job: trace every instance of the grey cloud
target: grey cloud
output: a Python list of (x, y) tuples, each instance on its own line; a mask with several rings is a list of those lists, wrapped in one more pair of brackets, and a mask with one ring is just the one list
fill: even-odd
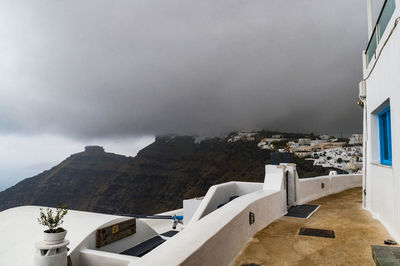
[(0, 119), (0, 132), (53, 133), (79, 138), (88, 138), (170, 133), (191, 134), (216, 134), (243, 128), (265, 128), (281, 130), (336, 133), (341, 130), (348, 133), (361, 131), (361, 110), (356, 104), (358, 83), (361, 78), (361, 53), (367, 42), (365, 0), (357, 0), (247, 1), (195, 0), (139, 1), (8, 1), (0, 1), (0, 35), (3, 40), (0, 44)]

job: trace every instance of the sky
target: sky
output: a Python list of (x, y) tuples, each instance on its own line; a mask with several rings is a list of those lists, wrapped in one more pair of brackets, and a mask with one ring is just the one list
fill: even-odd
[[(239, 129), (265, 129), (285, 131), (327, 133), (332, 135), (357, 133), (362, 131), (362, 109), (357, 106), (358, 86), (362, 72), (362, 51), (368, 43), (366, 8), (365, 0), (298, 0), (294, 1), (266, 0), (140, 0), (29, 0), (0, 0), (0, 190), (24, 178), (44, 170), (63, 160), (71, 153), (82, 151), (86, 144), (104, 145), (107, 151), (134, 156), (140, 149), (153, 141), (156, 134), (178, 134), (219, 135)], [(382, 0), (374, 1), (374, 14), (378, 13)]]

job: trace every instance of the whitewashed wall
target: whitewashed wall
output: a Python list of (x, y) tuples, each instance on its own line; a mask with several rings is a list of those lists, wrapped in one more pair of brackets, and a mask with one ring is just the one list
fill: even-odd
[(196, 211), (200, 205), (202, 201), (202, 198), (191, 198), (193, 199), (189, 199), (183, 200), (183, 207), (184, 217), (183, 221), (184, 225), (188, 225)]
[(330, 175), (310, 178), (306, 178), (300, 179), (297, 172), (295, 164), (287, 164), (283, 163), (280, 165), (285, 166), (285, 173), (288, 172), (289, 179), (288, 182), (289, 196), (288, 198), (289, 202), (288, 206), (303, 204), (308, 202), (331, 194), (338, 193), (351, 188), (358, 187), (362, 186), (362, 174), (352, 174), (342, 175), (334, 174), (330, 173)]
[[(130, 265), (228, 265), (241, 250), (246, 242), (257, 232), (279, 217), (286, 213), (286, 203), (282, 200), (286, 197), (284, 193), (283, 182), (284, 168), (278, 168), (278, 171), (267, 172), (264, 184), (239, 183), (231, 182), (215, 186), (211, 188), (203, 200), (203, 210), (207, 209), (206, 206), (210, 206), (206, 201), (225, 200), (224, 197), (216, 197), (218, 191), (224, 194), (228, 193), (250, 192), (232, 201), (220, 208), (216, 209), (195, 222), (191, 222), (183, 231), (172, 238), (162, 245)], [(249, 219), (249, 212), (253, 212), (255, 216), (255, 223), (250, 226)], [(253, 185), (258, 186), (258, 190), (252, 193)], [(278, 166), (266, 166), (270, 170)], [(241, 188), (235, 188), (235, 185), (241, 186)], [(203, 213), (200, 209), (198, 213)]]
[[(71, 258), (73, 265), (98, 266), (100, 261), (102, 261), (102, 265), (112, 266), (113, 265), (126, 265), (128, 259), (134, 259), (136, 257), (120, 255), (120, 253), (153, 237), (157, 236), (159, 234), (143, 221), (136, 219), (136, 233), (113, 243), (107, 245), (98, 249), (96, 247), (96, 230), (102, 228), (130, 219), (127, 217), (122, 217), (108, 222), (100, 226), (90, 233), (75, 249), (71, 250), (69, 254)], [(81, 251), (85, 249), (85, 253)]]
[(195, 223), (202, 218), (217, 209), (218, 205), (228, 202), (231, 196), (242, 196), (258, 190), (262, 189), (264, 183), (240, 182), (235, 182), (234, 181), (211, 186), (204, 198), (197, 209), (193, 215), (189, 224)]
[(349, 175), (334, 175), (322, 176), (313, 178), (297, 179), (297, 204), (302, 204), (325, 196), (343, 191), (351, 188), (358, 187), (362, 187), (362, 175), (351, 174)]
[[(395, 239), (400, 243), (400, 118), (400, 25), (398, 25), (383, 49), (374, 69), (372, 70), (375, 60), (373, 59), (366, 70), (364, 70), (364, 79), (366, 79), (366, 85), (367, 95), (365, 107), (366, 107), (366, 116), (364, 119), (364, 125), (366, 129), (364, 139), (366, 142), (366, 170), (364, 187), (366, 194), (364, 201), (366, 208), (385, 225), (388, 230)], [(379, 146), (378, 123), (376, 115), (372, 114), (387, 100), (390, 100), (391, 116), (392, 140), (392, 166), (381, 165), (379, 159)], [(395, 23), (396, 18), (400, 17), (400, 1), (396, 0), (397, 7), (391, 21), (390, 21), (377, 49), (377, 54), (381, 50), (389, 34)]]
[[(286, 205), (285, 177), (286, 171), (290, 170), (295, 178), (289, 188), (298, 188), (298, 201), (303, 202), (325, 196), (332, 193), (336, 193), (346, 189), (361, 186), (361, 175), (328, 176), (299, 180), (294, 165), (287, 165), (275, 166), (267, 165), (264, 185), (256, 191), (250, 193), (254, 188), (250, 185), (237, 182), (231, 182), (214, 186), (209, 191), (203, 200), (201, 210), (199, 206), (197, 217), (204, 217), (192, 222), (180, 233), (135, 262), (129, 265), (228, 265), (252, 237), (256, 233), (287, 212)], [(221, 208), (212, 211), (203, 216), (204, 210), (208, 210), (207, 206), (215, 206), (237, 191), (234, 186), (244, 185), (242, 192), (250, 192), (232, 201)], [(249, 212), (253, 212), (256, 216), (254, 225), (249, 225)], [(326, 189), (321, 192), (319, 187), (322, 180), (327, 182)], [(224, 194), (218, 196), (218, 192)]]
[(79, 264), (77, 265), (94, 266), (104, 265), (111, 266), (127, 266), (128, 264), (134, 260), (139, 259), (136, 257), (122, 255), (114, 253), (105, 252), (89, 249), (83, 249), (81, 250), (80, 251), (80, 255)]
[[(70, 242), (69, 247), (70, 249), (69, 254), (71, 257), (73, 265), (99, 265), (98, 254), (103, 254), (102, 258), (108, 258), (115, 263), (122, 263), (117, 265), (126, 265), (126, 258), (121, 257), (122, 255), (116, 254), (148, 239), (158, 234), (143, 221), (137, 220), (137, 233), (122, 240), (106, 246), (99, 251), (96, 256), (87, 253), (83, 255), (85, 260), (82, 262), (81, 251), (85, 249), (96, 249), (96, 230), (100, 228), (130, 219), (126, 217), (70, 210), (64, 219), (64, 222), (62, 226), (68, 230), (66, 237)], [(35, 250), (34, 246), (36, 242), (43, 240), (43, 232), (45, 228), (37, 223), (37, 219), (41, 207), (37, 206), (23, 206), (21, 207), (13, 208), (0, 212), (0, 265), (25, 266), (33, 265), (33, 259)], [(9, 229), (11, 228), (19, 228), (17, 231)], [(112, 264), (99, 264), (102, 265), (114, 265)], [(134, 261), (135, 257), (129, 257)]]

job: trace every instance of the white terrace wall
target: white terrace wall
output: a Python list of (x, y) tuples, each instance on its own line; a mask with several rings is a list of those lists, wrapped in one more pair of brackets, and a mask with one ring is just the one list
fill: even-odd
[(191, 198), (193, 199), (189, 199), (183, 200), (183, 209), (184, 217), (183, 221), (184, 225), (190, 224), (189, 223), (200, 205), (203, 199), (204, 198)]
[[(297, 181), (288, 184), (289, 189), (297, 189), (297, 202), (304, 202), (355, 187), (361, 186), (361, 175), (328, 176), (299, 180), (294, 165), (287, 165), (275, 166), (267, 165), (265, 181), (261, 188), (253, 192), (255, 185), (250, 183), (231, 182), (214, 186), (208, 192), (195, 214), (197, 218), (189, 223), (184, 230), (151, 252), (128, 265), (229, 265), (246, 243), (260, 230), (286, 213), (286, 188), (285, 179), (286, 171), (290, 169), (293, 179)], [(215, 207), (239, 191), (249, 192), (218, 209)], [(249, 224), (249, 212), (255, 213), (255, 224)], [(321, 190), (321, 181), (327, 185)]]
[[(220, 208), (214, 210), (196, 222), (191, 222), (183, 231), (149, 253), (130, 265), (228, 265), (241, 250), (247, 241), (252, 238), (254, 234), (265, 227), (273, 221), (286, 213), (286, 207), (283, 183), (284, 167), (274, 166), (267, 166), (267, 171), (264, 184), (254, 184), (259, 187), (257, 191), (242, 196), (232, 201)], [(204, 210), (198, 209), (199, 213), (205, 213), (206, 206), (211, 206), (211, 204), (206, 204), (207, 201), (213, 201), (217, 199), (216, 195), (218, 191), (222, 192), (243, 193), (253, 190), (251, 183), (237, 184), (240, 188), (234, 188), (235, 181), (218, 185), (209, 190), (202, 203)], [(252, 225), (249, 222), (249, 212), (254, 213), (255, 221)], [(218, 200), (225, 200), (225, 198), (218, 198)], [(274, 167), (278, 170), (272, 171)]]
[(113, 243), (107, 245), (100, 248), (96, 248), (96, 230), (102, 228), (130, 219), (129, 217), (120, 217), (100, 226), (93, 231), (74, 249), (70, 251), (70, 257), (73, 265), (97, 266), (102, 265), (112, 266), (117, 265), (128, 265), (129, 261), (135, 259), (137, 257), (120, 255), (120, 253), (153, 237), (158, 235), (156, 231), (144, 222), (136, 218), (136, 233)]
[(230, 197), (235, 196), (242, 196), (259, 190), (263, 188), (263, 183), (241, 182), (229, 182), (221, 184), (212, 186), (209, 190), (190, 220), (189, 224), (196, 222), (205, 216), (217, 209), (218, 205), (225, 203), (229, 201)]
[(307, 203), (307, 202), (318, 199), (325, 196), (332, 194), (338, 193), (351, 188), (358, 187), (362, 186), (362, 174), (332, 175), (322, 176), (310, 178), (306, 178), (300, 179), (297, 172), (295, 164), (281, 164), (281, 165), (286, 167), (285, 169), (285, 173), (287, 172), (289, 177), (288, 182), (288, 186), (289, 194), (288, 198), (289, 202), (289, 206)]
[(345, 190), (356, 187), (362, 187), (362, 175), (354, 174), (350, 174), (348, 175), (337, 175), (323, 176), (312, 178), (299, 179), (297, 176), (296, 188), (297, 186), (297, 204), (301, 204), (332, 194), (338, 193)]
[[(83, 265), (87, 266), (102, 265), (127, 265), (127, 259), (135, 260), (135, 257), (125, 256), (117, 254), (127, 249), (152, 237), (158, 235), (155, 231), (145, 223), (136, 219), (136, 233), (119, 241), (106, 246), (96, 251), (96, 230), (111, 225), (124, 221), (131, 218), (118, 216), (88, 212), (70, 210), (64, 219), (63, 227), (67, 228), (68, 232), (66, 237), (71, 243), (67, 246), (70, 248), (69, 254), (73, 265)], [(43, 239), (42, 233), (44, 228), (36, 222), (40, 208), (45, 208), (38, 206), (23, 206), (5, 210), (0, 213), (0, 265), (25, 266), (33, 265), (34, 261), (35, 247), (35, 243)], [(99, 263), (99, 259), (100, 254), (103, 259), (103, 263)], [(17, 231), (9, 229), (11, 228), (19, 228)], [(82, 253), (86, 248), (87, 252)]]
[(106, 252), (96, 250), (88, 249), (82, 249), (80, 252), (80, 257), (79, 264), (77, 265), (94, 266), (104, 265), (111, 266), (127, 266), (133, 260), (137, 259), (137, 257), (122, 255), (116, 253)]

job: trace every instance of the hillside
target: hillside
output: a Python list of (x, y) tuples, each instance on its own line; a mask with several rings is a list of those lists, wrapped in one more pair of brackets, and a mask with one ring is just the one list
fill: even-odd
[[(182, 207), (182, 199), (203, 196), (212, 185), (233, 180), (242, 181), (264, 181), (264, 165), (270, 162), (269, 151), (257, 148), (257, 140), (265, 135), (260, 133), (254, 141), (248, 141), (228, 142), (226, 138), (213, 138), (195, 142), (193, 137), (157, 137), (155, 142), (140, 151), (135, 158), (105, 152), (100, 148), (93, 147), (83, 152), (72, 155), (57, 166), (36, 176), (24, 180), (12, 187), (0, 193), (0, 210), (22, 205), (31, 205), (54, 206), (60, 203), (66, 204), (71, 209), (118, 214), (124, 213), (139, 214), (151, 214)], [(321, 174), (326, 174), (328, 170), (320, 167), (316, 168), (312, 166), (312, 162), (301, 159), (294, 159), (299, 166), (299, 176), (307, 176)]]

